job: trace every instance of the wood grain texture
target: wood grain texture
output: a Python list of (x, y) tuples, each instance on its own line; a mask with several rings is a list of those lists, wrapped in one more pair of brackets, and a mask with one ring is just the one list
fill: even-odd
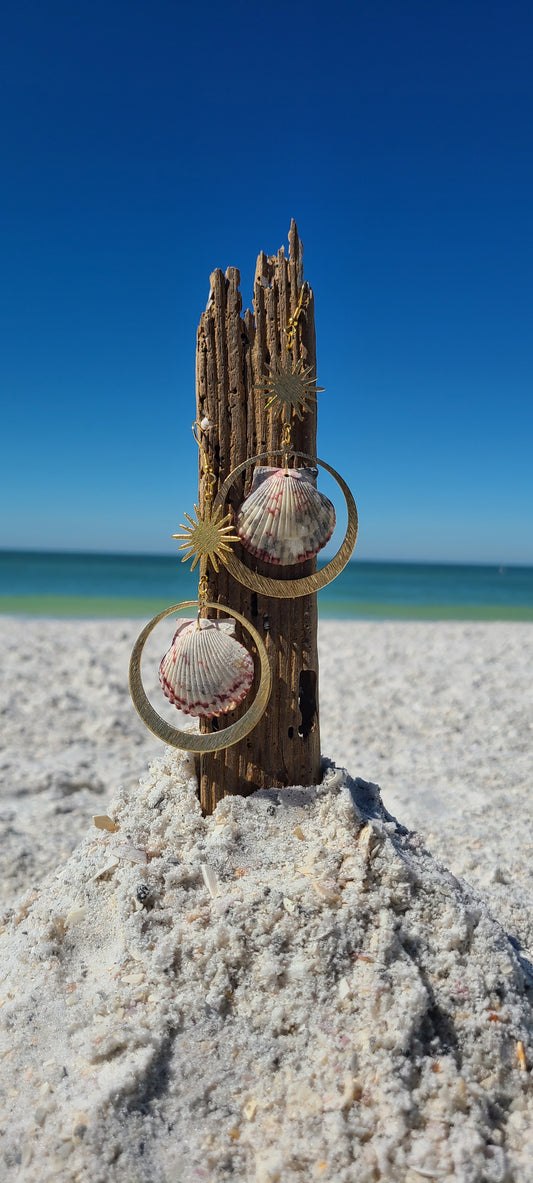
[[(202, 437), (217, 479), (216, 491), (231, 470), (251, 456), (281, 446), (281, 425), (256, 387), (264, 377), (267, 365), (285, 353), (285, 330), (290, 316), (295, 312), (303, 281), (302, 246), (293, 220), (289, 234), (289, 258), (281, 247), (276, 257), (258, 256), (254, 285), (254, 315), (248, 310), (241, 316), (240, 273), (235, 267), (212, 273), (210, 298), (199, 325), (197, 340), (197, 418), (213, 424)], [(268, 709), (255, 729), (242, 742), (220, 752), (202, 756), (199, 772), (201, 804), (207, 814), (226, 793), (246, 795), (260, 788), (318, 784), (321, 770), (318, 704), (317, 595), (288, 599), (268, 599), (249, 590), (222, 571), (209, 574), (209, 599), (229, 606), (247, 618), (263, 637), (271, 663), (273, 686)], [(294, 344), (294, 357), (316, 368), (316, 354), (313, 292), (306, 286)], [(316, 571), (316, 560), (281, 569), (256, 561), (238, 544), (235, 551), (246, 565), (274, 578), (293, 578)], [(292, 428), (294, 449), (316, 456), (316, 409), (311, 410)], [(251, 484), (252, 467), (233, 485), (228, 502), (235, 513)], [(238, 710), (220, 718), (200, 722), (203, 733), (225, 727), (245, 712), (248, 697)], [(200, 465), (200, 509), (204, 509), (205, 499)], [(235, 634), (247, 645), (249, 638)], [(250, 694), (255, 692), (258, 673)]]

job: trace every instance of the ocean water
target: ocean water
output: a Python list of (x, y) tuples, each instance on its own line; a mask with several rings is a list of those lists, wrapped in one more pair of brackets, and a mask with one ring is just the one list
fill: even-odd
[[(197, 592), (197, 575), (173, 556), (125, 555), (0, 551), (0, 612), (43, 616), (68, 617), (122, 616), (148, 618), (164, 608), (185, 599), (195, 599)], [(338, 578), (319, 593), (319, 612), (322, 617), (362, 619), (460, 619), (533, 620), (533, 567), (505, 567), (468, 565), (371, 562), (356, 560), (350, 562)]]

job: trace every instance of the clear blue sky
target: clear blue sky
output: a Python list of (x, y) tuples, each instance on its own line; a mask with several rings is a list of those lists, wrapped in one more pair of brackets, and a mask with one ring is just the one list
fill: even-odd
[(2, 547), (173, 552), (172, 534), (195, 499), (197, 457), (189, 429), (194, 415), (195, 333), (214, 267), (240, 267), (244, 305), (249, 304), (256, 254), (278, 250), (294, 215), (305, 246), (305, 275), (315, 290), (320, 384), (319, 455), (340, 469), (353, 488), (360, 514), (359, 557), (533, 563), (532, 369), (533, 9), (526, 1), (416, 0), (268, 3), (161, 0), (4, 0), (0, 21), (2, 346), (0, 351)]

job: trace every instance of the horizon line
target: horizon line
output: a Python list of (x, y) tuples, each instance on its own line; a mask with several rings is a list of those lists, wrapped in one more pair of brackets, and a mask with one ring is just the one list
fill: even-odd
[[(100, 550), (96, 549), (80, 550), (73, 548), (49, 548), (0, 546), (0, 555), (15, 554), (61, 556), (133, 558), (175, 559), (182, 562), (182, 557), (168, 552), (140, 551)], [(420, 565), (478, 567), (490, 567), (498, 569), (512, 568), (527, 569), (533, 568), (533, 562), (502, 561), (477, 559), (472, 560), (458, 559), (414, 558), (362, 558), (356, 556), (350, 558), (349, 563), (366, 563)], [(329, 561), (327, 555), (322, 559), (318, 557), (318, 561)]]

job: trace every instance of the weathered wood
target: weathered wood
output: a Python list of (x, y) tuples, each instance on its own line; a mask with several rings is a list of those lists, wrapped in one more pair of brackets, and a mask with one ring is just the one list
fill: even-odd
[[(232, 469), (251, 456), (281, 447), (281, 426), (256, 387), (265, 375), (266, 365), (285, 352), (285, 330), (290, 316), (295, 312), (303, 281), (302, 246), (293, 220), (289, 235), (289, 259), (282, 248), (274, 258), (259, 254), (254, 283), (254, 317), (248, 309), (241, 317), (240, 275), (236, 268), (213, 272), (208, 306), (200, 321), (197, 343), (197, 419), (208, 419), (212, 425), (202, 437), (219, 486)], [(248, 590), (221, 569), (220, 573), (209, 572), (209, 599), (232, 607), (249, 619), (263, 637), (271, 663), (273, 687), (268, 709), (257, 727), (239, 744), (201, 758), (200, 793), (203, 810), (209, 814), (225, 794), (246, 795), (257, 789), (320, 782), (320, 743), (318, 707), (317, 610), (316, 595), (291, 600), (266, 598)], [(294, 357), (316, 367), (313, 292), (306, 288), (294, 343)], [(293, 426), (293, 447), (315, 457), (316, 453), (316, 409), (312, 410)], [(239, 545), (236, 550), (243, 562), (268, 575), (283, 579), (308, 574), (316, 570), (316, 560), (281, 570), (255, 560)], [(230, 504), (235, 512), (251, 484), (252, 468), (232, 486)], [(218, 719), (202, 721), (202, 732), (223, 728), (245, 712), (249, 697), (237, 711)], [(200, 471), (200, 509), (205, 505), (203, 479)], [(235, 633), (250, 648), (249, 636)]]

